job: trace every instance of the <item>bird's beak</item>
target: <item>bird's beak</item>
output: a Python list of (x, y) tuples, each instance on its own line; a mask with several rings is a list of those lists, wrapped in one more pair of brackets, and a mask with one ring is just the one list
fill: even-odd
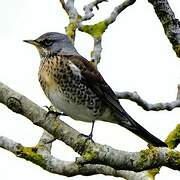
[(25, 42), (33, 45), (38, 46), (40, 44), (35, 40), (22, 40)]

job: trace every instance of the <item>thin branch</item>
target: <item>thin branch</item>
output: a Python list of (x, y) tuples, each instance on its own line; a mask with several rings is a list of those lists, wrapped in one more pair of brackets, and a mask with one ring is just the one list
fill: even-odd
[(16, 154), (16, 153), (19, 149), (23, 147), (21, 144), (14, 141), (6, 137), (2, 136), (0, 136), (0, 147), (9, 151), (15, 154)]
[(85, 20), (92, 17), (93, 16), (92, 9), (95, 4), (99, 2), (99, 3), (103, 1), (94, 1), (92, 5), (90, 2), (90, 7), (85, 6), (86, 8), (86, 16), (82, 18), (80, 23), (78, 25), (78, 29), (83, 32), (85, 32), (92, 36), (94, 40), (94, 49), (91, 54), (91, 59), (95, 64), (96, 65), (100, 62), (102, 47), (101, 42), (102, 36), (105, 31), (108, 27), (108, 26), (114, 22), (119, 14), (125, 9), (131, 5), (135, 3), (136, 0), (127, 0), (123, 2), (123, 3), (116, 7), (114, 9), (108, 18), (105, 19), (95, 24), (91, 25), (83, 25), (82, 22), (84, 18), (86, 19)]
[(68, 11), (65, 3), (64, 0), (59, 0), (63, 8), (66, 12), (68, 15)]
[(174, 109), (175, 108), (180, 107), (180, 99), (175, 100), (175, 101), (164, 103), (159, 103), (151, 104), (141, 98), (137, 93), (138, 92), (129, 92), (125, 91), (127, 92), (116, 92), (117, 97), (120, 99), (127, 99), (137, 103), (140, 106), (145, 110), (148, 111), (155, 111), (166, 110), (170, 111)]
[(82, 22), (90, 19), (95, 15), (91, 12), (93, 11), (93, 7), (98, 7), (98, 4), (107, 0), (96, 0), (92, 2), (85, 6), (84, 7), (85, 15), (83, 16), (80, 15), (74, 5), (74, 0), (68, 0), (65, 4), (64, 0), (60, 0), (60, 2), (67, 13), (69, 17), (69, 23), (67, 27), (66, 28), (66, 33), (73, 43), (75, 39), (75, 33), (77, 29), (78, 29), (89, 34), (93, 37), (94, 41), (94, 48), (91, 54), (91, 59), (95, 64), (96, 66), (100, 61), (102, 48), (101, 41), (102, 36), (105, 31), (109, 25), (115, 21), (117, 16), (126, 8), (134, 3), (137, 0), (127, 0), (125, 1), (120, 5), (115, 8), (109, 17), (102, 21), (96, 24), (90, 25), (83, 25)]
[(82, 21), (90, 20), (94, 15), (93, 13), (93, 9), (95, 6), (98, 10), (99, 9), (98, 4), (102, 3), (103, 2), (107, 2), (107, 0), (96, 0), (92, 2), (87, 5), (84, 6), (83, 10), (85, 11), (85, 15), (82, 17)]
[(136, 0), (127, 0), (125, 1), (121, 4), (116, 7), (115, 7), (110, 16), (106, 19), (105, 20), (105, 21), (107, 24), (108, 25), (114, 22), (119, 14), (125, 9), (136, 2)]
[(94, 38), (94, 47), (92, 52), (91, 53), (91, 60), (95, 65), (96, 68), (99, 62), (100, 62), (101, 56), (102, 46), (102, 42), (101, 44), (102, 40), (101, 37), (97, 38), (94, 37), (93, 40)]
[(179, 20), (175, 18), (175, 15), (169, 4), (167, 0), (148, 0), (153, 6), (155, 10), (156, 14), (158, 17), (163, 26), (165, 33), (172, 45), (174, 50), (175, 51), (177, 56), (180, 57), (180, 22)]
[(139, 152), (126, 152), (114, 149), (110, 147), (105, 145), (101, 145), (88, 140), (77, 131), (62, 121), (53, 114), (49, 114), (48, 117), (46, 111), (31, 101), (24, 96), (14, 91), (2, 83), (0, 83), (0, 102), (4, 104), (9, 108), (15, 112), (21, 114), (26, 117), (30, 120), (36, 125), (40, 126), (51, 134), (57, 139), (61, 140), (68, 145), (73, 148), (76, 152), (80, 154), (86, 163), (93, 163), (98, 164), (105, 165), (109, 166), (118, 170), (125, 170), (142, 171), (147, 169), (154, 168), (161, 166), (166, 166), (172, 169), (180, 169), (180, 152), (179, 152), (165, 148), (153, 148), (149, 149)]
[(66, 4), (64, 1), (65, 0), (60, 0), (60, 2), (64, 10), (65, 10), (69, 17), (69, 23), (67, 27), (65, 28), (67, 36), (73, 41), (71, 42), (74, 42), (75, 38), (76, 28), (77, 30), (78, 25), (80, 22), (80, 16), (77, 11), (77, 10), (74, 5), (74, 0), (67, 0)]

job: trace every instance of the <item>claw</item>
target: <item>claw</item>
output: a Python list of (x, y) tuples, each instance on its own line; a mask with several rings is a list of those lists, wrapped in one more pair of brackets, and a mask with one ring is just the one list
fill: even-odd
[(94, 140), (92, 139), (93, 135), (90, 133), (89, 135), (81, 134), (83, 133), (79, 134), (87, 139), (85, 140), (91, 140), (94, 144)]
[(49, 114), (53, 114), (57, 117), (58, 116), (69, 116), (63, 112), (59, 112), (54, 110), (56, 109), (52, 106), (49, 106), (49, 107), (45, 105), (46, 106), (42, 106), (46, 108), (47, 108), (48, 112), (47, 111), (46, 118)]
[(99, 10), (99, 6), (96, 4), (95, 6), (97, 10)]

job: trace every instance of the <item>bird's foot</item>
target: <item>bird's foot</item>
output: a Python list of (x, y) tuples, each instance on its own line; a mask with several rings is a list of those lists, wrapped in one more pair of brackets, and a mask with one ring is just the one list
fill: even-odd
[(52, 106), (47, 107), (49, 106), (47, 106), (43, 106), (48, 109), (48, 111), (46, 115), (46, 117), (50, 114), (54, 114), (56, 117), (61, 116), (68, 116), (63, 112), (59, 112)]
[(89, 135), (79, 134), (81, 135), (85, 137), (86, 137), (87, 140), (91, 140), (94, 144), (93, 138), (92, 140), (93, 134), (94, 125), (95, 121), (92, 121), (92, 125), (90, 134)]
[(79, 134), (84, 137), (88, 140), (91, 140), (94, 144), (94, 140), (92, 139), (93, 137), (93, 133), (88, 134), (90, 135), (81, 134), (83, 133)]

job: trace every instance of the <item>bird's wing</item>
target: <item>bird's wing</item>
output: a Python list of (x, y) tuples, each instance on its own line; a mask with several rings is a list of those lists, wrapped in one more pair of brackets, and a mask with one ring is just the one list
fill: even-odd
[(158, 147), (167, 147), (167, 145), (163, 142), (150, 133), (134, 120), (123, 108), (120, 104), (115, 94), (108, 84), (105, 81), (99, 72), (95, 69), (91, 63), (81, 56), (77, 56), (73, 55), (66, 58), (69, 60), (77, 67), (78, 67), (81, 72), (82, 79), (82, 83), (84, 83), (89, 87), (100, 97), (101, 97), (104, 102), (105, 103), (114, 110), (119, 118), (118, 124), (126, 128), (140, 137), (146, 141)]
[(117, 97), (111, 88), (105, 81), (102, 76), (94, 67), (90, 62), (83, 57), (79, 55), (66, 55), (69, 60), (76, 66), (80, 69), (82, 77), (82, 82), (92, 89), (96, 94), (102, 98), (102, 100), (118, 113), (119, 113), (123, 116), (127, 115), (127, 114), (120, 104)]

